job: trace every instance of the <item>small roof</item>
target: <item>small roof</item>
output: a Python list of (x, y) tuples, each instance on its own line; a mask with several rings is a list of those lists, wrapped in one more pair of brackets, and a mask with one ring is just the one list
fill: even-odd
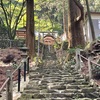
[(55, 38), (51, 35), (46, 35), (45, 37), (44, 35), (43, 42), (45, 45), (54, 45), (55, 41)]
[[(100, 15), (100, 12), (89, 12), (92, 14), (96, 14)], [(89, 14), (86, 12), (85, 15), (86, 16)]]
[(20, 32), (18, 31), (26, 32), (26, 27), (24, 27), (26, 26), (22, 27), (15, 31)]

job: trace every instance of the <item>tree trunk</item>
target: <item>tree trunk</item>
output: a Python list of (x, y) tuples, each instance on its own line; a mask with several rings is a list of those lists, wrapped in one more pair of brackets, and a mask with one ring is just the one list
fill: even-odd
[(84, 16), (83, 9), (82, 5), (76, 0), (69, 0), (69, 11), (68, 15), (69, 13), (68, 18), (68, 38), (69, 46), (67, 47), (71, 47), (84, 46), (85, 44), (84, 36), (83, 31), (83, 20)]
[(63, 28), (64, 34), (66, 34), (67, 39), (68, 37), (67, 31), (68, 33), (67, 26), (68, 26), (67, 23), (68, 25), (67, 20), (67, 14), (65, 13), (67, 13), (65, 4), (66, 4), (65, 0), (63, 0), (63, 24), (64, 28), (63, 26), (64, 30)]
[(26, 32), (27, 30), (26, 38), (26, 42), (27, 46), (29, 49), (29, 55), (32, 60), (35, 55), (35, 36), (34, 31), (35, 33), (34, 28), (34, 1), (32, 0), (25, 0), (27, 1), (26, 5), (27, 3), (27, 20), (26, 27), (27, 25), (26, 29), (27, 27)]

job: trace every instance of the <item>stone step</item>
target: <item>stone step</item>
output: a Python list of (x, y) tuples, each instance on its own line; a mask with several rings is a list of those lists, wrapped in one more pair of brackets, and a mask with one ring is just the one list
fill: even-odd
[(32, 90), (37, 90), (46, 89), (59, 90), (59, 91), (62, 90), (70, 90), (70, 89), (74, 91), (75, 90), (80, 90), (80, 88), (82, 92), (87, 92), (85, 91), (90, 92), (92, 91), (93, 92), (97, 90), (93, 88), (93, 87), (85, 85), (70, 85), (72, 84), (66, 85), (59, 84), (57, 83), (58, 84), (53, 83), (49, 83), (46, 85), (42, 85), (42, 84), (37, 86), (33, 85), (29, 85), (31, 84), (27, 85), (27, 87), (23, 90), (29, 90), (27, 91)]
[(41, 75), (36, 75), (38, 76), (32, 76), (28, 77), (32, 80), (36, 80), (34, 79), (39, 80), (39, 79), (48, 80), (56, 80), (54, 79), (63, 80), (67, 80), (65, 81), (69, 80), (82, 81), (86, 81), (82, 78), (72, 77), (61, 77), (63, 76), (53, 77), (54, 76), (50, 77), (45, 77)]
[[(45, 77), (56, 77), (54, 76), (61, 77), (80, 77), (84, 78), (80, 75), (71, 75), (71, 73), (61, 74), (62, 73), (56, 74), (56, 72), (38, 72), (38, 73), (34, 73), (30, 74), (30, 76), (34, 76), (35, 74), (39, 75), (37, 74), (41, 73), (41, 75), (43, 75)], [(45, 73), (45, 74), (44, 75), (44, 73)]]
[[(99, 98), (95, 96), (94, 98), (92, 95), (84, 93), (33, 93), (35, 94), (31, 93), (23, 93), (22, 97), (25, 98), (40, 99), (47, 98), (53, 98), (57, 99), (55, 98), (64, 99), (71, 98), (73, 100), (76, 98), (82, 98), (80, 100), (83, 98), (88, 98), (92, 98), (92, 100), (97, 98)], [(29, 100), (30, 100), (31, 99), (29, 99)], [(88, 99), (86, 99), (86, 100), (87, 100)]]
[(100, 100), (100, 93), (96, 93), (94, 92), (92, 93), (85, 93), (85, 97), (92, 98), (92, 99), (99, 98)]
[(62, 85), (56, 85), (50, 86), (49, 84), (48, 89), (54, 89), (61, 90), (65, 90), (66, 88), (66, 86)]
[(23, 98), (25, 99), (21, 98), (17, 100), (100, 100), (100, 98), (95, 99), (87, 98), (79, 98), (75, 99), (69, 98), (47, 98), (37, 99), (33, 99), (29, 98), (31, 99), (27, 98)]
[(18, 100), (97, 100), (97, 98), (100, 98), (100, 93), (95, 91), (97, 90), (95, 89), (90, 85), (89, 86), (89, 82), (86, 82), (82, 76), (77, 72), (74, 69), (74, 68), (69, 67), (63, 68), (59, 66), (57, 68), (56, 65), (52, 64), (51, 65), (44, 67), (39, 67), (34, 70), (31, 71), (30, 74), (29, 78), (30, 80), (27, 86), (24, 90), (20, 99)]
[[(36, 99), (49, 98), (71, 98), (76, 95), (75, 93), (23, 93), (22, 95), (23, 99), (24, 97)], [(78, 95), (82, 97), (84, 97), (84, 94), (82, 93), (77, 93), (77, 95)]]
[(40, 74), (30, 74), (29, 76), (30, 80), (32, 78), (42, 78), (44, 76)]
[(85, 87), (83, 88), (82, 88), (81, 92), (86, 93), (91, 93), (96, 91), (97, 90), (91, 87)]
[[(85, 98), (81, 98), (71, 99), (74, 100), (93, 100), (95, 99), (87, 98), (83, 97)], [(96, 98), (95, 100), (97, 100)]]
[(23, 89), (25, 90), (41, 90), (43, 87), (40, 88), (39, 86), (34, 87), (30, 86), (28, 86)]
[(66, 88), (69, 89), (81, 89), (86, 87), (87, 89), (88, 85), (84, 85), (80, 84), (79, 85), (71, 84), (66, 84)]

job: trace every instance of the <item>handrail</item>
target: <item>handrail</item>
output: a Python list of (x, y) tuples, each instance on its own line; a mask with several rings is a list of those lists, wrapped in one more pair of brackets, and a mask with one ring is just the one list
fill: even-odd
[[(22, 63), (23, 60), (22, 60), (18, 67), (12, 72), (12, 75), (22, 66), (23, 62)], [(25, 62), (29, 57), (28, 55), (24, 60)]]
[(79, 54), (79, 56), (83, 58), (88, 61), (88, 58), (85, 57)]
[[(86, 59), (85, 60), (88, 62), (86, 63), (83, 62), (83, 63), (88, 65), (85, 65), (89, 67), (87, 67), (88, 69), (89, 74), (88, 72), (89, 75), (89, 79), (91, 80), (92, 77), (93, 79), (93, 70), (94, 72), (94, 73), (99, 72), (100, 72), (100, 70), (95, 70), (92, 65), (93, 64), (97, 65), (95, 67), (95, 69), (98, 65), (100, 68), (100, 64), (99, 64), (92, 60), (92, 58), (90, 57), (87, 58), (82, 55), (81, 54), (80, 49), (77, 49), (76, 52), (76, 67), (75, 67), (78, 72), (78, 70), (81, 71), (79, 70), (83, 67), (81, 67), (82, 65), (81, 64), (81, 60)], [(82, 59), (82, 58), (83, 58), (84, 59)], [(84, 72), (84, 74), (85, 74), (85, 73)]]
[(10, 79), (9, 76), (3, 84), (1, 88), (0, 87), (0, 92), (1, 92), (9, 80)]
[(89, 61), (92, 63), (98, 66), (100, 66), (100, 64), (93, 62), (95, 61)]
[[(91, 60), (90, 62), (98, 66), (100, 66), (100, 64), (97, 63)], [(80, 54), (78, 55), (88, 61), (88, 58), (85, 57)]]
[(22, 61), (19, 66), (12, 72), (12, 76), (18, 69), (19, 68), (20, 68), (22, 64)]
[[(95, 65), (100, 67), (100, 64), (95, 63), (94, 61), (89, 61), (93, 64), (95, 64)], [(100, 72), (100, 70), (98, 70), (92, 69), (92, 71), (96, 73), (99, 72)]]
[[(24, 64), (24, 81), (26, 81), (26, 71), (27, 71), (27, 73), (30, 73), (28, 72), (29, 71), (29, 68), (28, 68), (29, 67), (29, 56), (27, 56), (25, 59), (21, 61), (21, 63), (19, 65), (12, 73), (10, 72), (10, 74), (8, 72), (6, 81), (3, 83), (3, 85), (1, 86), (1, 88), (0, 88), (0, 94), (2, 91), (4, 89), (5, 85), (7, 85), (6, 89), (7, 89), (8, 95), (7, 95), (7, 98), (10, 98), (12, 100), (10, 96), (12, 95), (9, 95), (9, 88), (10, 88), (10, 86), (12, 86), (11, 82), (12, 82), (12, 77), (16, 71), (18, 71), (18, 93), (20, 91), (20, 78), (21, 76), (20, 75), (21, 73), (20, 72), (21, 72), (21, 69), (20, 69), (23, 63)], [(28, 69), (26, 70), (26, 68)], [(22, 61), (24, 61), (22, 62)], [(10, 70), (9, 70), (10, 71)], [(10, 76), (9, 76), (10, 75)], [(11, 94), (11, 93), (10, 93)], [(8, 100), (8, 99), (7, 100)]]

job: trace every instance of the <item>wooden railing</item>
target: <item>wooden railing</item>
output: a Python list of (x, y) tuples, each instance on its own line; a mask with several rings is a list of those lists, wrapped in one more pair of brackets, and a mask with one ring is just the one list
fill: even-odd
[(24, 45), (25, 44), (25, 40), (23, 39), (17, 39), (13, 40), (7, 39), (0, 39), (0, 48), (4, 48), (13, 47), (20, 47)]
[(21, 77), (21, 70), (24, 65), (24, 69), (23, 67), (24, 71), (24, 81), (26, 81), (26, 72), (28, 75), (29, 71), (29, 57), (25, 57), (27, 58), (23, 59), (16, 69), (11, 73), (11, 70), (7, 70), (6, 74), (7, 78), (5, 82), (3, 84), (0, 89), (0, 94), (2, 92), (6, 85), (6, 100), (13, 100), (13, 90), (12, 92), (13, 86), (13, 82), (12, 78), (15, 72), (18, 71), (18, 93), (20, 91), (20, 87)]
[(64, 62), (66, 58), (67, 52), (65, 50), (59, 49), (60, 50), (56, 50), (56, 55), (59, 62), (60, 60), (60, 62), (64, 63)]
[[(82, 53), (79, 52), (83, 51), (81, 49), (77, 49), (76, 52), (76, 64), (75, 68), (77, 71), (81, 71), (81, 69), (84, 63), (85, 68), (86, 67), (87, 67), (89, 79), (90, 81), (92, 79), (94, 74), (96, 73), (100, 73), (100, 64), (97, 63), (93, 61), (92, 57), (90, 56), (87, 58), (80, 54)], [(98, 71), (97, 69), (96, 71), (97, 67), (99, 67)]]

